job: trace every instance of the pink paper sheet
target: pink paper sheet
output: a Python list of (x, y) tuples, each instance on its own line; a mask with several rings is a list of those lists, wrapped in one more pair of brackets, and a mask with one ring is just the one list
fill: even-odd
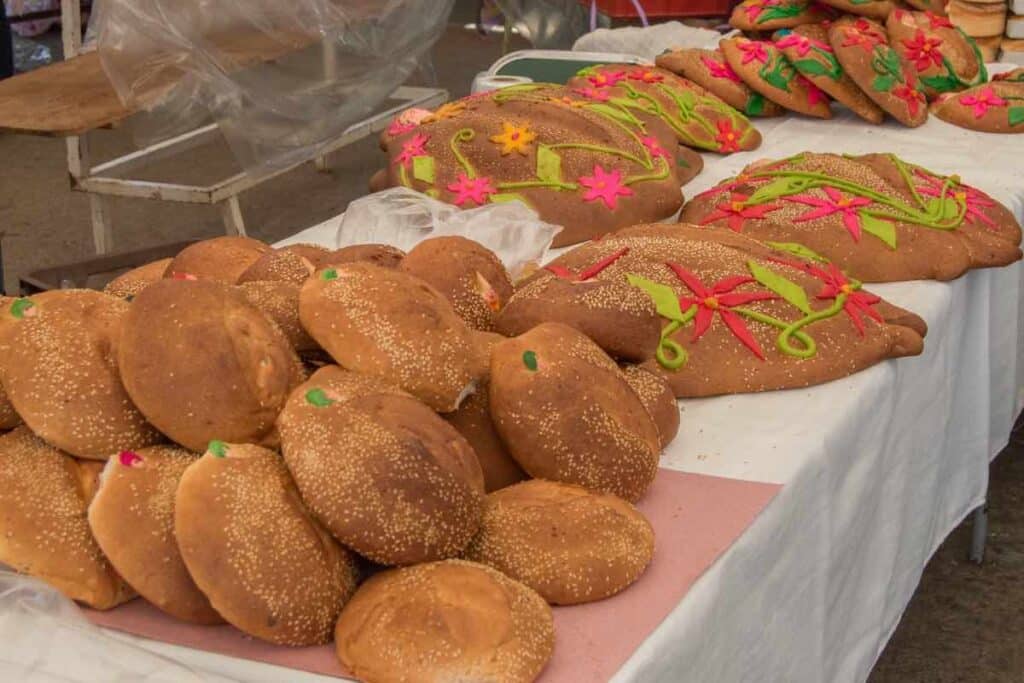
[[(554, 656), (540, 679), (543, 683), (606, 681), (613, 675), (686, 594), (692, 584), (732, 545), (776, 494), (781, 486), (684, 473), (661, 469), (654, 484), (639, 506), (654, 526), (657, 545), (653, 561), (643, 576), (624, 592), (600, 602), (554, 609), (556, 644)], [(178, 622), (140, 599), (106, 612), (83, 610), (89, 620), (98, 625), (156, 640), (222, 654), (337, 677), (346, 676), (331, 646), (292, 648), (270, 645), (248, 637), (230, 626), (202, 627)]]

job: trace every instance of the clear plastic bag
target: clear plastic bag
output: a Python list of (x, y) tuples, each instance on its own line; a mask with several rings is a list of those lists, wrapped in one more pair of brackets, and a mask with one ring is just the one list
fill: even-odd
[(99, 28), (99, 51), (103, 67), (124, 103), (147, 114), (136, 125), (137, 136), (143, 144), (180, 134), (207, 120), (215, 120), (238, 161), (250, 171), (284, 166), (309, 159), (354, 123), (368, 116), (422, 62), (445, 27), (454, 0), (304, 0), (295, 3), (276, 0), (105, 0)]

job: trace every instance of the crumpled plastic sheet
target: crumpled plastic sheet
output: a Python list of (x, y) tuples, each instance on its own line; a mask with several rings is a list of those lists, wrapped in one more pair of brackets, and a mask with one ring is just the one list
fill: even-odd
[(599, 29), (578, 39), (572, 47), (574, 51), (608, 52), (634, 54), (652, 61), (656, 57), (667, 49), (687, 48), (716, 48), (722, 36), (719, 32), (697, 27), (689, 26), (677, 21), (672, 21), (645, 27), (627, 27), (612, 29)]
[(227, 683), (229, 679), (206, 672), (199, 672), (108, 633), (88, 622), (76, 605), (58, 591), (41, 581), (0, 568), (0, 680), (24, 683), (60, 682), (93, 683), (97, 681), (135, 683)]
[(335, 247), (369, 243), (385, 243), (407, 251), (426, 238), (450, 235), (458, 235), (478, 242), (498, 255), (514, 279), (545, 261), (551, 242), (562, 227), (543, 222), (534, 211), (520, 202), (495, 203), (464, 210), (404, 187), (396, 187), (372, 194), (350, 203), (337, 230)]
[(136, 141), (145, 145), (183, 133), (211, 120), (216, 122), (236, 158), (248, 171), (269, 170), (309, 160), (351, 125), (365, 118), (428, 57), (430, 48), (443, 31), (455, 0), (303, 0), (294, 3), (277, 0), (105, 0), (99, 28), (99, 54), (105, 71), (121, 99), (131, 108), (146, 113), (135, 121)]

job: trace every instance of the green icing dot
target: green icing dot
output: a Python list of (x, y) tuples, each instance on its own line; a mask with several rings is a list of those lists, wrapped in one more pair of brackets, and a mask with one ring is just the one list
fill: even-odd
[(217, 440), (213, 440), (209, 442), (207, 451), (216, 457), (221, 458), (226, 457), (227, 451), (227, 446), (223, 441)]
[(538, 367), (536, 354), (533, 350), (528, 350), (523, 353), (523, 361), (528, 370), (532, 371), (536, 371)]
[(338, 275), (337, 270), (332, 268), (330, 268), (321, 272), (320, 279), (327, 281), (337, 279)]
[(307, 402), (317, 407), (326, 407), (335, 402), (328, 397), (324, 390), (320, 388), (315, 388), (308, 391), (305, 395)]
[(26, 298), (20, 298), (15, 300), (11, 306), (10, 311), (13, 317), (20, 319), (25, 318), (26, 312), (35, 306), (33, 302)]

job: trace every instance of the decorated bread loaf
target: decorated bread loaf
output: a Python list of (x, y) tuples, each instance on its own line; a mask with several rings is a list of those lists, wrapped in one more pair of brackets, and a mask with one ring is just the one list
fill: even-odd
[(125, 315), (117, 361), (128, 393), (148, 420), (172, 440), (199, 453), (214, 439), (251, 443), (272, 442), (274, 422), (292, 387), (301, 381), (299, 360), (281, 330), (261, 312), (249, 304), (239, 291), (218, 281), (161, 280), (138, 295)]
[(821, 6), (807, 0), (744, 0), (733, 8), (729, 23), (734, 27), (744, 31), (770, 31), (781, 28), (789, 28), (802, 24), (819, 22), (827, 17), (821, 10)]
[(729, 65), (749, 87), (787, 109), (818, 118), (831, 118), (829, 99), (821, 90), (798, 72), (784, 55), (780, 49), (770, 42), (737, 37), (721, 39), (720, 48)]
[(794, 242), (808, 247), (862, 281), (879, 282), (924, 279), (948, 280), (963, 274), (968, 268), (1005, 265), (1020, 259), (1021, 230), (1012, 213), (987, 195), (964, 184), (956, 176), (944, 177), (885, 153), (855, 157), (807, 152), (780, 161), (764, 162), (747, 167), (741, 174), (694, 198), (683, 211), (682, 220), (694, 224), (723, 226), (754, 238), (774, 242)]
[(294, 391), (279, 419), (283, 456), (307, 505), (337, 539), (360, 554), (382, 564), (410, 564), (455, 556), (465, 547), (479, 526), (484, 487), (482, 471), (470, 446), (458, 432), (426, 406), (400, 390), (375, 379), (327, 365)]
[(113, 566), (138, 593), (165, 612), (185, 621), (202, 624), (222, 623), (222, 619), (193, 581), (182, 559), (174, 532), (175, 495), (183, 473), (199, 457), (191, 452), (175, 446), (155, 446), (136, 450), (126, 450), (108, 461), (101, 477), (99, 490), (88, 507), (89, 525), (100, 547)]
[(172, 260), (165, 273), (165, 278), (192, 280), (196, 279), (220, 281), (229, 284), (236, 284), (245, 271), (265, 254), (270, 253), (273, 249), (263, 242), (247, 237), (225, 236), (201, 241), (186, 247)]
[(991, 82), (976, 86), (959, 93), (951, 93), (940, 98), (932, 108), (933, 114), (943, 120), (964, 128), (993, 133), (1024, 133), (1024, 82), (1005, 80), (994, 80)]
[(308, 280), (301, 290), (299, 312), (303, 327), (340, 365), (350, 370), (383, 378), (401, 387), (439, 412), (452, 412), (476, 387), (479, 378), (474, 370), (472, 333), (444, 296), (421, 279), (395, 269), (386, 269), (362, 261), (324, 269)]
[(372, 683), (398, 681), (421, 681), (425, 683), (492, 681), (506, 683), (528, 683), (537, 677), (553, 653), (555, 638), (551, 609), (535, 591), (487, 566), (455, 559), (386, 571), (370, 578), (358, 591), (344, 609), (335, 629), (335, 645), (342, 664), (359, 679)]
[(889, 0), (819, 0), (824, 4), (848, 14), (865, 16), (884, 21), (894, 7), (894, 3)]
[(106, 293), (120, 298), (131, 299), (147, 286), (163, 278), (173, 258), (164, 258), (132, 269), (111, 280), (102, 290)]
[(922, 91), (930, 97), (946, 92), (956, 91), (986, 81), (988, 77), (984, 62), (973, 40), (956, 27), (945, 17), (926, 12), (910, 12), (897, 8), (889, 16), (886, 22), (886, 28), (891, 46), (916, 72)]
[(175, 497), (174, 530), (187, 570), (218, 613), (243, 632), (274, 644), (297, 646), (327, 643), (342, 607), (356, 587), (357, 573), (354, 558), (329, 535), (306, 510), (279, 454), (261, 447), (213, 441), (206, 453), (183, 472)]
[(598, 346), (577, 330), (559, 323), (543, 323), (524, 334), (496, 345), (491, 356), (490, 404), (496, 429), (514, 458), (530, 476), (580, 485), (588, 488), (613, 493), (633, 502), (641, 498), (656, 474), (661, 439), (656, 424), (615, 363)]
[(399, 269), (417, 277), (431, 285), (447, 299), (456, 313), (472, 328), (484, 331), (493, 331), (495, 317), (512, 295), (513, 286), (509, 275), (499, 258), (492, 252), (477, 242), (458, 236), (443, 236), (424, 240), (414, 247), (401, 262)]
[(465, 558), (488, 565), (537, 591), (544, 599), (553, 604), (576, 604), (603, 599), (623, 590), (638, 578), (650, 562), (654, 549), (654, 534), (650, 524), (631, 504), (611, 494), (592, 492), (577, 486), (535, 479), (487, 495), (481, 528), (465, 553)]
[[(556, 260), (556, 264), (592, 260), (628, 247), (629, 253), (599, 275), (599, 279), (624, 280), (644, 291), (655, 301), (664, 326), (657, 358), (644, 366), (663, 375), (679, 397), (694, 397), (805, 386), (841, 377), (885, 359), (920, 353), (925, 325), (918, 317), (881, 302), (879, 298), (861, 290), (859, 283), (826, 264), (810, 263), (790, 251), (778, 250), (728, 230), (681, 226), (638, 226), (575, 249)], [(790, 250), (808, 253), (794, 245)]]
[(688, 79), (712, 93), (734, 108), (749, 116), (766, 117), (782, 115), (783, 108), (747, 86), (726, 61), (720, 50), (686, 48), (665, 53), (657, 57), (656, 64), (661, 67)]
[(265, 252), (245, 270), (238, 279), (238, 284), (256, 281), (277, 281), (300, 285), (319, 268), (328, 264), (333, 252), (321, 246), (310, 244), (295, 244)]
[(49, 583), (70, 598), (97, 609), (109, 609), (135, 596), (104, 556), (90, 531), (86, 518), (86, 509), (96, 489), (96, 481), (101, 463), (77, 460), (59, 451), (32, 434), (24, 425), (0, 437), (0, 522), (0, 561), (20, 573), (27, 574)]
[(93, 290), (55, 290), (24, 298), (9, 300), (0, 314), (0, 380), (16, 412), (37, 435), (56, 447), (78, 457), (104, 460), (124, 448), (138, 448), (158, 442), (161, 437), (147, 422), (126, 393), (117, 364), (118, 347), (124, 322), (131, 303)]

